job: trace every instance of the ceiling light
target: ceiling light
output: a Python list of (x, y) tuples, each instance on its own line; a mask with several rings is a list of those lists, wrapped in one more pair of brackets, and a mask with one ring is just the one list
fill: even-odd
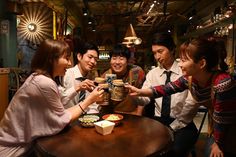
[(83, 11), (83, 15), (86, 16), (88, 15), (88, 10), (85, 8), (83, 8), (82, 11)]
[(92, 23), (92, 18), (90, 16), (88, 19), (88, 24), (91, 25)]
[(147, 16), (151, 11), (153, 8), (155, 4), (153, 2), (149, 9), (147, 13), (146, 12)]
[(133, 42), (135, 45), (140, 45), (142, 43), (142, 39), (140, 38), (135, 39)]
[(132, 24), (130, 24), (126, 32), (126, 34), (124, 38), (126, 40), (135, 40), (137, 37), (133, 27)]
[(193, 16), (196, 16), (197, 12), (196, 13), (196, 9), (193, 9), (189, 14), (188, 12), (188, 16), (187, 14), (189, 20), (191, 20), (195, 17)]
[(232, 29), (233, 28), (233, 24), (230, 24), (228, 27), (228, 29)]
[(133, 42), (129, 40), (124, 40), (122, 43), (122, 44), (127, 45), (133, 44)]
[(142, 39), (137, 37), (137, 36), (132, 25), (133, 24), (130, 24), (126, 32), (126, 34), (122, 43), (123, 44), (127, 46), (128, 47), (136, 45), (140, 45), (142, 43)]
[(96, 30), (96, 28), (93, 24), (92, 29), (92, 31), (95, 32)]
[(30, 23), (28, 26), (29, 33), (30, 32), (36, 32), (37, 28), (37, 25), (34, 23)]

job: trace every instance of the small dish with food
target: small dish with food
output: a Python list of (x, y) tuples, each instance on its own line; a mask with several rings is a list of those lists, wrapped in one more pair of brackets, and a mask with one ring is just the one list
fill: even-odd
[(122, 119), (123, 119), (123, 115), (119, 114), (107, 114), (103, 116), (102, 115), (102, 119), (110, 121), (115, 123), (116, 126), (120, 124)]
[(88, 114), (89, 115), (84, 115), (78, 118), (78, 119), (80, 123), (83, 127), (94, 127), (94, 123), (98, 121), (100, 118), (100, 117), (96, 115)]

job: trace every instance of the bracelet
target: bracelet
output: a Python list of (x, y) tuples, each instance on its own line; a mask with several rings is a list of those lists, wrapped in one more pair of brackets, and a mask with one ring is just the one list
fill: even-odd
[(85, 114), (86, 113), (83, 108), (82, 108), (80, 104), (78, 104), (78, 105), (82, 112), (82, 114)]

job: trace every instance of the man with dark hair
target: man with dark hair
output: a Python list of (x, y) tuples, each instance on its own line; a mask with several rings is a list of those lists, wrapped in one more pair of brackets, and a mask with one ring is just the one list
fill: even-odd
[[(94, 86), (94, 81), (92, 81), (94, 78), (91, 73), (97, 64), (97, 62), (99, 54), (98, 47), (92, 43), (86, 42), (88, 43), (81, 44), (79, 48), (78, 46), (76, 49), (77, 55), (76, 55), (78, 63), (73, 67), (68, 69), (67, 70), (65, 75), (63, 79), (63, 87), (59, 88), (62, 96), (62, 101), (64, 102), (70, 102), (68, 103), (64, 103), (65, 107), (66, 108), (70, 107), (85, 99), (86, 96), (94, 89), (95, 85)], [(86, 110), (87, 113), (98, 113), (99, 111), (98, 106), (95, 102), (94, 104), (90, 105)], [(77, 91), (77, 95), (75, 97), (73, 94), (73, 98), (69, 97), (68, 98), (68, 94), (75, 90)], [(68, 99), (72, 100), (68, 101)]]
[[(197, 134), (197, 130), (195, 125), (192, 121), (194, 116), (196, 115), (197, 109), (194, 105), (196, 104), (189, 91), (187, 89), (183, 92), (155, 99), (147, 97), (140, 98), (144, 100), (145, 108), (152, 106), (153, 107), (152, 113), (143, 112), (145, 115), (154, 119), (158, 121), (171, 128), (174, 132), (174, 139), (173, 146), (170, 152), (169, 156), (182, 157), (186, 157), (196, 141)], [(152, 41), (152, 49), (155, 60), (159, 63), (159, 66), (153, 69), (147, 73), (145, 81), (142, 88), (149, 88), (153, 86), (162, 85), (175, 80), (182, 76), (182, 71), (174, 57), (175, 53), (175, 44), (171, 35), (166, 33), (158, 33), (154, 35)], [(189, 113), (185, 116), (181, 116), (185, 113)]]
[[(142, 85), (142, 84), (145, 79), (145, 73), (143, 69), (137, 65), (129, 64), (128, 61), (131, 56), (131, 54), (128, 48), (123, 45), (119, 44), (116, 44), (110, 53), (110, 69), (109, 69), (102, 74), (102, 77), (105, 77), (106, 74), (116, 74), (117, 78), (118, 79), (122, 79), (124, 83), (129, 83), (139, 88), (140, 87), (141, 89)], [(113, 105), (116, 106), (114, 109), (115, 112), (128, 113), (132, 114), (141, 115), (138, 105), (139, 102), (135, 99), (127, 95), (122, 102), (113, 102)]]

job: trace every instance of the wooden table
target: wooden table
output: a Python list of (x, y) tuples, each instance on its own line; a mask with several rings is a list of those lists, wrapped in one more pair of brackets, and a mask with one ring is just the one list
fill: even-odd
[(171, 137), (168, 130), (165, 126), (158, 122), (149, 118), (131, 115), (124, 115), (124, 118), (119, 126), (116, 126), (111, 134), (104, 136), (96, 132), (95, 128), (85, 128), (77, 124), (73, 126), (59, 134), (53, 136), (40, 138), (36, 142), (35, 149), (38, 155), (43, 156), (70, 157), (136, 157), (155, 156), (167, 151), (171, 144)]

